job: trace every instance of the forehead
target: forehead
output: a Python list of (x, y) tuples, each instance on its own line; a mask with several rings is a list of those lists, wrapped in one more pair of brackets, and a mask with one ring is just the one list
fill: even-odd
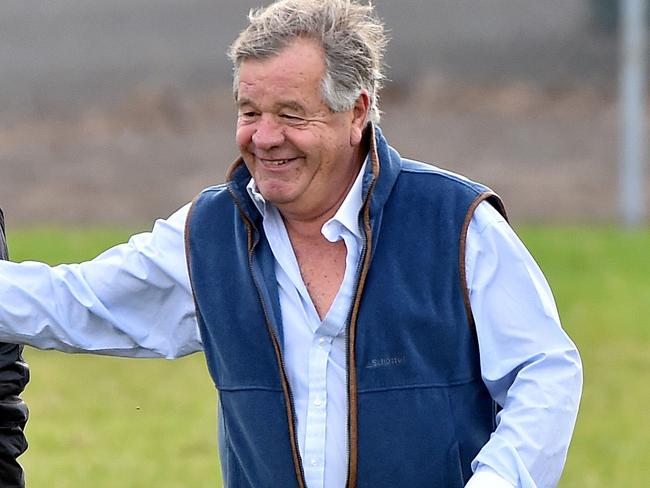
[(314, 41), (306, 39), (297, 39), (282, 50), (277, 54), (265, 59), (245, 59), (240, 63), (239, 72), (238, 99), (242, 100), (254, 97), (276, 95), (302, 95), (302, 97), (311, 98), (315, 96), (320, 99), (322, 78), (325, 71), (325, 63), (322, 48)]

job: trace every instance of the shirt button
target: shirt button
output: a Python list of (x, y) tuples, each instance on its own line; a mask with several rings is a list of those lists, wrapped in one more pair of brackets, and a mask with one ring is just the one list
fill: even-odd
[(319, 466), (320, 464), (320, 459), (318, 458), (312, 458), (310, 461), (310, 465), (314, 467)]
[(328, 339), (324, 337), (322, 337), (318, 339), (319, 346), (324, 347), (329, 343)]
[(316, 398), (313, 402), (314, 405), (317, 406), (321, 406), (323, 402), (322, 401), (320, 398)]

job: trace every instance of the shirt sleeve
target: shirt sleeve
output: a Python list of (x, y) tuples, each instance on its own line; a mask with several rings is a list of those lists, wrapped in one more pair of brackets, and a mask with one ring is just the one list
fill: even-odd
[(475, 473), (468, 486), (484, 486), (474, 479), (481, 473), (495, 474), (516, 487), (527, 488), (555, 487), (561, 475), (577, 414), (582, 388), (582, 369), (580, 357), (574, 344), (562, 329), (552, 293), (541, 271), (522, 243), (501, 215), (488, 202), (482, 202), (477, 208), (469, 227), (466, 245), (466, 272), (471, 304), (478, 336), (482, 377), (492, 397), (502, 408), (497, 416), (497, 428), (471, 465)]
[(27, 344), (40, 349), (55, 349), (66, 352), (83, 352), (132, 357), (180, 357), (202, 349), (185, 258), (184, 233), (185, 222), (189, 208), (189, 204), (172, 215), (169, 219), (156, 221), (153, 231), (132, 236), (128, 242), (111, 248), (90, 261), (79, 264), (65, 264), (53, 267), (38, 262), (9, 263), (0, 261), (0, 341)]
[(514, 485), (497, 474), (485, 465), (483, 465), (472, 477), (465, 487), (466, 488), (514, 488)]

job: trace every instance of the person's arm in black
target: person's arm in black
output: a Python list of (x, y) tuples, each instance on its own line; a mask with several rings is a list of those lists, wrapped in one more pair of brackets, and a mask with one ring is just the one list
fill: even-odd
[[(27, 443), (24, 433), (24, 429), (28, 416), (27, 406), (19, 396), (22, 392), (29, 380), (29, 369), (22, 357), (22, 345), (0, 343), (0, 487), (4, 488), (25, 487), (23, 470), (17, 459), (27, 448)], [(0, 208), (0, 259), (8, 259), (8, 255), (5, 237), (4, 218)]]

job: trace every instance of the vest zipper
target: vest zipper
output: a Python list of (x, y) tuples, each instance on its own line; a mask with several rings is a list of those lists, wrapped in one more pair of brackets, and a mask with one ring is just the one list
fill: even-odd
[[(347, 446), (348, 472), (346, 486), (348, 488), (356, 488), (356, 460), (353, 465), (352, 454), (352, 442), (356, 443), (356, 439), (352, 439), (352, 433), (351, 429), (353, 423), (356, 425), (356, 419), (352, 423), (351, 416), (353, 415), (352, 406), (353, 401), (356, 405), (356, 391), (351, 393), (352, 384), (351, 379), (351, 364), (355, 363), (354, 359), (350, 357), (353, 353), (351, 345), (351, 334), (353, 309), (355, 305), (352, 306), (348, 318), (348, 325), (346, 333), (346, 380), (347, 384), (346, 393), (346, 402), (348, 407), (347, 424), (347, 431), (348, 441)], [(358, 293), (359, 281), (367, 249), (367, 238), (365, 236), (359, 261), (356, 272), (357, 280), (355, 298)], [(356, 407), (354, 413), (356, 416)], [(356, 381), (354, 383), (356, 387)]]
[(364, 231), (364, 240), (357, 270), (357, 280), (354, 301), (348, 317), (348, 325), (346, 335), (346, 362), (347, 388), (346, 392), (348, 409), (347, 424), (348, 444), (347, 448), (348, 460), (348, 472), (346, 488), (356, 488), (357, 476), (357, 466), (358, 452), (357, 447), (358, 437), (356, 362), (355, 358), (356, 350), (355, 342), (356, 336), (356, 326), (362, 292), (370, 264), (372, 236), (372, 230), (370, 225), (369, 204), (370, 197), (374, 189), (376, 176), (370, 183), (362, 208), (362, 216), (358, 219)]
[(228, 189), (243, 219), (247, 229), (248, 249), (248, 258), (249, 270), (253, 279), (263, 309), (265, 321), (273, 346), (280, 373), (280, 377), (285, 401), (287, 418), (289, 430), (289, 437), (297, 483), (299, 488), (307, 488), (302, 461), (298, 446), (295, 410), (293, 396), (286, 372), (283, 358), (278, 336), (271, 322), (270, 316), (267, 305), (263, 297), (261, 286), (253, 269), (253, 252), (254, 248), (253, 237), (253, 224), (243, 211), (237, 197), (228, 185)]
[(261, 292), (261, 288), (252, 266), (253, 252), (252, 247), (249, 251), (249, 268), (257, 289), (259, 297), (264, 313), (266, 326), (271, 338), (273, 345), (280, 372), (283, 391), (285, 398), (287, 418), (290, 432), (290, 442), (298, 484), (299, 488), (306, 488), (306, 483), (304, 477), (304, 470), (301, 457), (298, 446), (295, 409), (293, 396), (286, 372), (282, 353), (277, 334), (271, 323), (266, 303)]

